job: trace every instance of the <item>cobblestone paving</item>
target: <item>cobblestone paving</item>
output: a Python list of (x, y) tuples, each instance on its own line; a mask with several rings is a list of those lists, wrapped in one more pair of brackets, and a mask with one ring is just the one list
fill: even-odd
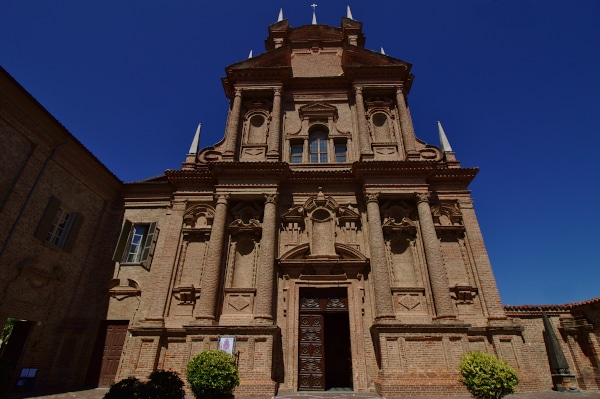
[[(358, 393), (343, 391), (338, 392), (304, 392), (285, 394), (279, 395), (273, 398), (269, 397), (237, 397), (234, 399), (376, 399), (383, 399), (373, 393)], [(600, 399), (600, 391), (584, 391), (575, 393), (546, 391), (547, 392), (527, 393), (510, 395), (504, 398), (511, 399)], [(71, 392), (51, 395), (32, 397), (30, 398), (45, 399), (102, 399), (108, 389), (99, 388), (90, 390)], [(415, 397), (404, 397), (401, 399), (415, 399)], [(455, 398), (456, 399), (473, 399), (469, 397)], [(418, 398), (421, 399), (440, 399), (438, 398)], [(185, 399), (193, 399), (193, 397), (189, 396)]]

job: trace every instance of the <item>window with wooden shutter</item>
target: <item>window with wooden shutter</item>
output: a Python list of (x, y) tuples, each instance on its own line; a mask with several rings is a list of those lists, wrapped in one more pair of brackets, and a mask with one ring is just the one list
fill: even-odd
[(116, 248), (113, 254), (113, 261), (119, 262), (125, 264), (140, 264), (147, 268), (149, 267), (151, 261), (155, 240), (157, 235), (156, 222), (146, 223), (133, 223), (129, 220), (125, 220)]
[(43, 215), (34, 234), (35, 237), (52, 245), (70, 252), (73, 249), (77, 235), (83, 222), (83, 217), (76, 213), (72, 212), (61, 206), (61, 202), (56, 197), (52, 196), (49, 200)]

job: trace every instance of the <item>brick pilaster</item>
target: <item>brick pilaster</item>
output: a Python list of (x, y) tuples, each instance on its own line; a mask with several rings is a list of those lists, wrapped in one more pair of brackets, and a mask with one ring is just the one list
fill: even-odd
[(379, 193), (366, 193), (365, 198), (367, 205), (367, 213), (369, 228), (369, 239), (371, 258), (371, 267), (374, 280), (374, 290), (376, 313), (375, 321), (382, 321), (395, 319), (389, 276), (384, 238), (382, 229), (380, 212), (378, 200)]
[(226, 144), (225, 148), (224, 155), (229, 158), (233, 158), (237, 147), (238, 136), (239, 130), (241, 110), (242, 104), (242, 89), (236, 87), (233, 104), (231, 111), (229, 115), (228, 124), (226, 132)]
[(274, 88), (274, 97), (272, 109), (271, 120), (269, 131), (268, 145), (267, 158), (278, 160), (280, 151), (281, 123), (281, 88)]
[(366, 114), (362, 92), (362, 87), (358, 86), (354, 86), (355, 94), (355, 99), (357, 111), (358, 124), (359, 128), (359, 135), (360, 151), (361, 155), (364, 154), (372, 154), (372, 151), (370, 147), (369, 134), (366, 118)]
[(220, 275), (223, 252), (223, 248), (226, 232), (226, 224), (229, 194), (216, 194), (217, 200), (214, 219), (213, 221), (206, 263), (202, 276), (200, 299), (194, 315), (198, 322), (203, 323), (210, 323), (215, 320), (215, 310), (217, 299), (217, 295), (220, 289)]
[(275, 260), (276, 224), (277, 194), (265, 194), (266, 199), (264, 208), (262, 234), (258, 266), (258, 278), (256, 284), (257, 292), (254, 312), (255, 322), (260, 323), (272, 323), (273, 317), (272, 305), (273, 303), (273, 292), (275, 268), (274, 267)]
[(396, 100), (400, 118), (401, 131), (404, 144), (405, 151), (407, 154), (411, 153), (415, 153), (415, 135), (414, 130), (408, 109), (406, 103), (403, 91), (401, 87), (396, 88)]
[(442, 258), (441, 251), (434, 224), (429, 203), (429, 194), (420, 193), (416, 195), (417, 199), (417, 205), (420, 227), (427, 263), (436, 314), (436, 318), (456, 318), (456, 310), (453, 304), (450, 296), (448, 276)]
[(464, 226), (473, 255), (480, 284), (479, 290), (483, 300), (484, 306), (486, 306), (489, 317), (494, 318), (506, 318), (495, 280), (481, 231), (477, 220), (473, 206), (473, 201), (470, 199), (459, 199), (459, 206), (462, 214)]

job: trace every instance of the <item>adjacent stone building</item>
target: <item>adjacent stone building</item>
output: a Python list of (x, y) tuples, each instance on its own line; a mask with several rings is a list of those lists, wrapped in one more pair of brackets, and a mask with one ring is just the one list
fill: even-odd
[[(90, 350), (93, 346), (100, 323), (104, 319), (108, 303), (105, 284), (112, 275), (113, 265), (109, 251), (116, 241), (121, 218), (120, 190), (122, 183), (4, 70), (0, 68), (0, 320), (3, 324), (9, 318), (17, 320), (7, 345), (2, 345), (0, 357), (8, 358), (14, 370), (11, 386), (18, 390), (60, 390), (78, 388), (83, 384), (90, 359)], [(3, 359), (1, 374), (6, 373)]]
[(339, 388), (378, 393), (387, 397), (466, 395), (458, 380), (457, 365), (464, 352), (478, 350), (495, 354), (519, 370), (522, 391), (548, 390), (554, 387), (600, 389), (599, 298), (577, 304), (503, 307), (500, 298), (468, 188), (478, 169), (461, 167), (440, 125), (440, 146), (428, 145), (415, 136), (407, 101), (413, 78), (409, 62), (365, 49), (361, 22), (343, 17), (340, 28), (316, 24), (292, 28), (285, 18), (270, 26), (265, 53), (227, 67), (223, 85), (230, 104), (224, 138), (212, 147), (198, 149), (200, 127), (181, 168), (147, 180), (123, 184), (2, 69), (0, 76), (0, 169), (0, 267), (0, 321), (12, 316), (22, 321), (18, 338), (3, 350), (15, 358), (14, 382), (38, 392), (107, 385), (126, 377), (146, 378), (155, 369), (170, 369), (183, 373), (190, 358), (204, 350), (219, 348), (237, 355), (241, 376), (240, 395), (258, 395)]

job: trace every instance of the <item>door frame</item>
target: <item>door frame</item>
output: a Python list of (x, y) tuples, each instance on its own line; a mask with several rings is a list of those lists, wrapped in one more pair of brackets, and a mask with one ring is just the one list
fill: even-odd
[(299, 344), (300, 288), (347, 288), (349, 328), (352, 364), (352, 380), (354, 392), (368, 392), (368, 380), (365, 356), (365, 343), (363, 339), (364, 326), (362, 316), (365, 304), (363, 300), (365, 294), (364, 281), (356, 279), (338, 278), (334, 275), (312, 275), (302, 276), (296, 280), (290, 280), (290, 284), (284, 290), (287, 318), (286, 338), (284, 362), (293, 367), (285, 367), (285, 388), (298, 392)]

